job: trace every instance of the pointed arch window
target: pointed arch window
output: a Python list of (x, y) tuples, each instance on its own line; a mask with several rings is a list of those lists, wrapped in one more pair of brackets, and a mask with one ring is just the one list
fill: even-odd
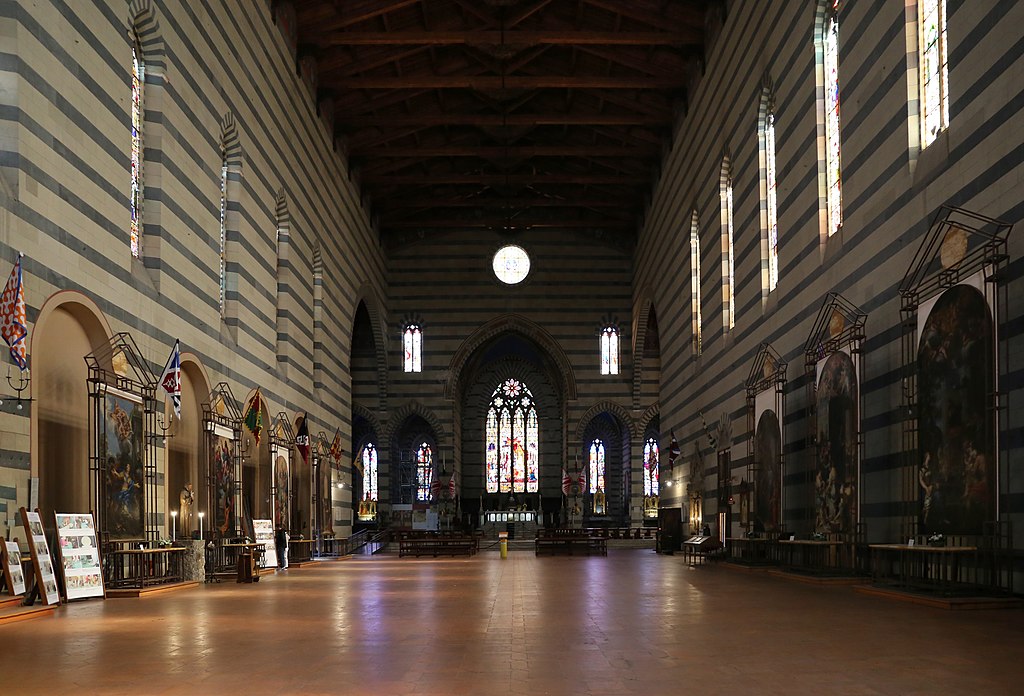
[(589, 484), (588, 489), (591, 494), (599, 492), (605, 492), (606, 455), (605, 446), (601, 439), (596, 439), (591, 442), (589, 450), (589, 465), (588, 478)]
[(362, 476), (362, 488), (364, 499), (378, 501), (378, 453), (373, 443), (368, 443), (364, 446), (361, 456), (362, 467), (363, 471)]
[(643, 452), (644, 460), (644, 495), (648, 497), (653, 496), (658, 496), (660, 487), (659, 452), (659, 447), (656, 439), (650, 436), (645, 443)]
[(693, 345), (694, 355), (700, 355), (702, 348), (701, 328), (702, 324), (701, 311), (701, 282), (700, 249), (699, 228), (697, 211), (693, 211), (691, 218), (690, 235), (691, 269), (691, 289)]
[(221, 155), (220, 184), (219, 244), (219, 304), (221, 315), (225, 315), (227, 293), (226, 272), (226, 247), (227, 225), (228, 193), (228, 178), (229, 168), (226, 148), (222, 144)]
[(492, 393), (486, 419), (485, 481), (487, 493), (534, 492), (539, 491), (539, 423), (534, 397), (527, 386), (513, 377), (503, 381)]
[(821, 39), (824, 82), (823, 88), (825, 132), (825, 156), (824, 160), (826, 191), (827, 226), (828, 236), (835, 234), (842, 227), (841, 162), (840, 114), (840, 93), (838, 72), (839, 54), (839, 33), (838, 12), (839, 0), (827, 0), (826, 10)]
[(948, 126), (949, 115), (947, 42), (946, 19), (946, 0), (918, 0), (919, 44), (919, 81), (921, 112), (921, 148), (926, 147), (934, 141), (940, 132)]
[(404, 372), (422, 372), (422, 332), (421, 327), (417, 324), (408, 324), (404, 330), (403, 336), (404, 358)]
[(618, 329), (614, 326), (607, 326), (602, 330), (600, 339), (601, 355), (601, 375), (615, 375), (619, 374), (619, 336)]
[(762, 136), (764, 151), (764, 179), (762, 183), (764, 194), (766, 257), (766, 286), (768, 294), (776, 289), (779, 281), (779, 254), (778, 233), (776, 145), (775, 130), (776, 118), (773, 110), (769, 109), (765, 112), (762, 128)]
[(735, 300), (734, 285), (735, 281), (734, 260), (733, 213), (733, 191), (731, 167), (729, 159), (725, 158), (723, 162), (720, 180), (721, 217), (722, 225), (722, 290), (723, 312), (723, 327), (726, 332), (731, 331), (735, 325)]
[(143, 123), (143, 94), (145, 78), (145, 66), (139, 38), (133, 32), (132, 41), (132, 76), (131, 99), (131, 168), (130, 195), (130, 245), (132, 257), (139, 258), (141, 254), (141, 237), (142, 233), (141, 212), (143, 200), (142, 181), (143, 152), (142, 147)]
[(416, 458), (417, 486), (417, 501), (429, 501), (431, 497), (431, 487), (433, 476), (433, 468), (432, 449), (428, 442), (422, 442), (417, 449)]

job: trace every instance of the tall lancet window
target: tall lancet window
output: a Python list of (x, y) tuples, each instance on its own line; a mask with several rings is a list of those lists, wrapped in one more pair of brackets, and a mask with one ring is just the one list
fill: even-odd
[(601, 355), (601, 375), (615, 375), (619, 374), (619, 340), (618, 329), (613, 326), (607, 326), (602, 330), (600, 339)]
[(143, 120), (143, 93), (145, 77), (145, 65), (140, 44), (137, 36), (133, 36), (132, 45), (131, 127), (131, 171), (130, 194), (130, 244), (132, 257), (140, 258), (142, 229), (141, 212), (143, 199), (142, 190), (142, 173), (143, 157), (142, 142)]
[(606, 491), (605, 484), (606, 463), (605, 456), (605, 446), (602, 440), (596, 439), (591, 442), (589, 453), (588, 489), (591, 494)]
[(828, 233), (829, 237), (834, 234), (842, 227), (841, 164), (840, 113), (840, 94), (838, 70), (839, 56), (839, 34), (838, 11), (839, 0), (828, 0), (821, 43), (824, 79), (825, 159), (826, 198)]
[(723, 328), (725, 332), (731, 331), (735, 325), (734, 261), (733, 212), (733, 190), (730, 160), (725, 157), (722, 167), (720, 181), (720, 192), (722, 235), (721, 245), (722, 261), (722, 290), (723, 312)]
[(431, 486), (434, 473), (433, 470), (432, 447), (426, 442), (422, 442), (417, 449), (416, 458), (417, 488), (417, 501), (429, 501), (431, 498)]
[(517, 379), (510, 378), (503, 381), (492, 394), (486, 419), (485, 482), (487, 493), (534, 492), (539, 491), (539, 424), (535, 401), (528, 387)]
[(777, 177), (775, 123), (775, 112), (768, 110), (765, 115), (762, 130), (764, 145), (764, 159), (765, 165), (763, 186), (765, 193), (764, 207), (767, 238), (767, 289), (769, 293), (776, 289), (779, 281), (778, 207), (777, 202)]
[(404, 330), (403, 337), (404, 359), (404, 372), (422, 372), (422, 331), (419, 325), (415, 324), (408, 324)]
[(934, 141), (939, 133), (948, 126), (949, 116), (946, 5), (946, 0), (918, 0), (919, 24), (919, 78), (921, 118), (921, 147), (926, 147)]
[(699, 355), (702, 349), (701, 284), (700, 246), (698, 216), (694, 210), (691, 217), (690, 236), (691, 270), (692, 333), (693, 337), (693, 350), (695, 355)]
[(644, 496), (659, 496), (659, 481), (660, 477), (659, 464), (659, 447), (656, 439), (652, 437), (647, 440), (644, 446)]
[(362, 485), (363, 496), (366, 499), (375, 501), (378, 500), (378, 458), (377, 451), (373, 443), (369, 443), (364, 446), (361, 456), (363, 468)]
[(226, 252), (228, 193), (228, 162), (226, 148), (222, 147), (221, 153), (220, 190), (219, 247), (219, 303), (221, 315), (225, 316), (227, 293), (226, 269), (227, 271)]

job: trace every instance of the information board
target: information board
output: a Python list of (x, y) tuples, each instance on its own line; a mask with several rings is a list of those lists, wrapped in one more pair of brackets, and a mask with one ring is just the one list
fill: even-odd
[(264, 567), (269, 568), (276, 568), (278, 564), (275, 536), (275, 532), (272, 519), (255, 519), (252, 521), (254, 532), (254, 541), (259, 544), (263, 544), (265, 549), (264, 556)]
[(25, 581), (21, 562), (19, 544), (15, 541), (5, 541), (2, 550), (2, 555), (3, 571), (8, 588), (12, 596), (17, 596), (25, 593)]
[(57, 530), (59, 557), (62, 564), (65, 596), (68, 600), (92, 597), (105, 597), (100, 558), (93, 518), (91, 514), (69, 514), (55, 513)]
[(23, 525), (29, 540), (30, 553), (35, 571), (36, 585), (42, 602), (46, 605), (61, 603), (51, 558), (40, 516), (38, 512), (29, 512), (22, 506), (21, 511)]

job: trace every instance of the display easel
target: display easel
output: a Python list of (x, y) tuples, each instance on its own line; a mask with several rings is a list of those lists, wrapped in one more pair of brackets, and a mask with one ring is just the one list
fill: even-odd
[(60, 597), (52, 564), (52, 558), (50, 554), (39, 512), (30, 512), (22, 506), (20, 512), (24, 529), (28, 538), (28, 542), (35, 580), (35, 584), (25, 601), (25, 606), (30, 606), (34, 603), (37, 596), (41, 599), (44, 605), (60, 604)]
[(17, 541), (4, 541), (0, 546), (0, 562), (2, 562), (2, 577), (8, 593), (8, 601), (17, 598), (22, 598), (26, 591), (24, 573), (21, 562), (20, 549)]
[(57, 559), (61, 569), (61, 594), (66, 602), (73, 600), (98, 597), (105, 600), (106, 592), (102, 570), (102, 555), (92, 513), (74, 514), (54, 513), (57, 537)]

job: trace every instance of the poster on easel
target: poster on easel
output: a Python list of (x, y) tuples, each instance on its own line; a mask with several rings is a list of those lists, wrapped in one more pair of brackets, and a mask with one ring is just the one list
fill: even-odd
[(255, 543), (264, 545), (264, 568), (276, 568), (278, 564), (275, 536), (273, 521), (268, 519), (253, 519), (253, 523)]
[(95, 597), (105, 597), (101, 564), (94, 521), (91, 514), (69, 514), (55, 513), (57, 531), (59, 560), (63, 569), (64, 595), (67, 600)]
[(20, 510), (24, 528), (29, 539), (29, 546), (35, 574), (36, 585), (40, 597), (44, 605), (59, 604), (60, 600), (52, 562), (40, 516), (38, 512), (29, 512), (23, 506)]
[(19, 545), (17, 541), (5, 541), (0, 550), (2, 550), (2, 556), (3, 572), (5, 580), (10, 596), (19, 596), (25, 593), (25, 584), (23, 570), (21, 563), (20, 550)]

